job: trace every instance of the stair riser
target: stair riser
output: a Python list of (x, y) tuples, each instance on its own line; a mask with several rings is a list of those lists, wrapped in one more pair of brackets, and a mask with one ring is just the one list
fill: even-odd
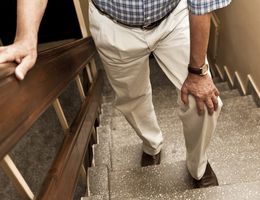
[(98, 196), (102, 196), (107, 197), (109, 196), (109, 192), (108, 175), (108, 170), (106, 166), (98, 166), (100, 167), (95, 167), (89, 168), (88, 173), (89, 177), (89, 181), (90, 185), (89, 184), (90, 195), (93, 196), (97, 195)]

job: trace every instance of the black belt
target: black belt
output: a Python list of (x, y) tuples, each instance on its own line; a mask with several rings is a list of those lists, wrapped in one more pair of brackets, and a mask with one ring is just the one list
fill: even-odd
[(160, 25), (161, 22), (169, 16), (172, 11), (171, 11), (165, 15), (165, 16), (158, 20), (147, 25), (132, 25), (126, 24), (122, 22), (115, 19), (111, 16), (102, 10), (92, 1), (93, 4), (96, 8), (101, 14), (106, 16), (116, 23), (121, 25), (133, 28), (139, 28), (143, 30), (150, 30)]

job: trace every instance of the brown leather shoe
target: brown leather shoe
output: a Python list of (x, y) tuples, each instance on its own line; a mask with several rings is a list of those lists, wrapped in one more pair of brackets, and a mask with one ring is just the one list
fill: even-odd
[(218, 182), (217, 178), (214, 172), (209, 163), (207, 163), (206, 169), (204, 174), (200, 180), (197, 180), (193, 178), (193, 180), (195, 188), (202, 188), (214, 186), (218, 186), (219, 185)]
[(153, 165), (158, 165), (160, 164), (161, 156), (161, 152), (157, 153), (159, 154), (154, 155), (150, 155), (144, 152), (143, 151), (141, 162), (141, 166), (143, 167)]

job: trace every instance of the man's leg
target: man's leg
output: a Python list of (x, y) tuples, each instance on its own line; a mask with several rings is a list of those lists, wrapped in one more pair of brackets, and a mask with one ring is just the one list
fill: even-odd
[(139, 136), (143, 141), (143, 151), (150, 155), (155, 155), (159, 153), (161, 149), (163, 139), (162, 134), (158, 125), (152, 102), (151, 87), (149, 76), (149, 56), (150, 52), (143, 38), (142, 30), (136, 29), (130, 29), (120, 26), (101, 14), (90, 3), (90, 29), (99, 53), (105, 68), (109, 80), (116, 94), (116, 101), (115, 106), (123, 113), (127, 120), (132, 126)]
[[(180, 94), (180, 90), (183, 83), (187, 76), (187, 68), (189, 61), (190, 47), (189, 18), (186, 1), (181, 1), (177, 9), (158, 27), (162, 31), (166, 30), (168, 32), (167, 36), (162, 38), (156, 46), (154, 53), (156, 60), (169, 79), (174, 83), (178, 90), (178, 94)], [(219, 109), (211, 116), (206, 112), (201, 116), (198, 115), (194, 97), (189, 96), (189, 105), (185, 106), (179, 98), (178, 102), (180, 105), (179, 115), (182, 121), (186, 147), (187, 151), (187, 167), (192, 177), (198, 180), (204, 175), (207, 164), (208, 157), (207, 159), (206, 151), (209, 145), (211, 137), (215, 129), (219, 113), (222, 106), (222, 103), (219, 97)], [(170, 26), (172, 30), (168, 30)]]

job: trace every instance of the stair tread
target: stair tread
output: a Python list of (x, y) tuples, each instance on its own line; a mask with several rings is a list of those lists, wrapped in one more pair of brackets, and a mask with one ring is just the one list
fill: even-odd
[(158, 193), (168, 193), (171, 191), (183, 191), (187, 189), (192, 189), (192, 182), (188, 173), (186, 169), (185, 162), (181, 161), (170, 165), (164, 165), (149, 167), (141, 168), (133, 170), (114, 171), (110, 172), (109, 176), (110, 184), (110, 196), (127, 197), (138, 197), (151, 195), (155, 195)]
[(83, 197), (82, 196), (81, 200), (109, 200), (109, 197), (104, 195), (93, 195), (95, 196)]
[[(217, 136), (213, 137), (210, 147), (208, 151), (209, 159), (213, 161), (217, 164), (219, 171), (222, 171), (227, 166), (235, 170), (237, 166), (238, 162), (246, 162), (239, 165), (247, 169), (254, 167), (260, 167), (256, 160), (260, 160), (259, 156), (260, 152), (259, 148), (260, 138), (260, 131), (258, 131), (258, 134), (250, 136), (243, 136), (245, 137), (237, 136), (232, 138), (222, 139)], [(142, 143), (138, 144), (120, 147), (113, 148), (111, 151), (112, 166), (112, 170), (118, 170), (127, 169), (140, 168), (140, 164), (142, 151)], [(176, 161), (185, 160), (185, 155), (186, 151), (184, 143), (184, 138), (183, 140), (182, 135), (179, 140), (172, 140), (167, 143), (163, 145), (161, 163), (168, 163), (168, 164), (176, 162)], [(227, 176), (226, 172), (229, 170), (222, 172), (223, 181), (226, 180), (225, 176)], [(240, 178), (246, 175), (241, 174)], [(235, 182), (232, 179), (231, 182)], [(250, 166), (247, 165), (250, 163)]]
[[(227, 112), (231, 109), (225, 108), (219, 117), (219, 121), (216, 129), (216, 133), (222, 137), (231, 136), (237, 135), (237, 132), (240, 132), (240, 135), (255, 134), (260, 127), (260, 108), (256, 108), (249, 110), (245, 110), (236, 109), (231, 112)], [(142, 142), (133, 129), (123, 117), (117, 116), (119, 117), (113, 117), (112, 122), (111, 134), (112, 142), (112, 146), (125, 146), (125, 145), (141, 143)], [(161, 128), (162, 132), (166, 135), (171, 135), (173, 131), (175, 135), (177, 133), (182, 134), (182, 125), (180, 120), (176, 114), (169, 112), (169, 115), (165, 111), (165, 116), (161, 117), (159, 114), (158, 118), (158, 122)]]
[(246, 109), (257, 108), (257, 105), (256, 105), (254, 100), (252, 96), (253, 95), (249, 95), (245, 96), (242, 96), (236, 97), (225, 99), (223, 100), (224, 104), (223, 108), (221, 109), (223, 110), (225, 108), (225, 104), (229, 106), (226, 106), (227, 107), (231, 110), (233, 109), (233, 110), (237, 109), (242, 110)]
[[(257, 106), (254, 101), (253, 97), (251, 95), (245, 96), (237, 96), (238, 92), (237, 90), (229, 90), (231, 91), (226, 91), (222, 93), (224, 106), (222, 110), (223, 113), (227, 107), (228, 111), (237, 109), (242, 110), (246, 108), (248, 109), (252, 108), (256, 108)], [(175, 109), (178, 107), (177, 102), (177, 96), (167, 95), (167, 92), (166, 94), (161, 96), (158, 98), (155, 97), (153, 100), (155, 109), (157, 116), (163, 115), (163, 116), (168, 114), (169, 113), (173, 113), (176, 117), (177, 115), (178, 109)], [(115, 110), (111, 104), (107, 105), (109, 106), (104, 106), (102, 107), (103, 111), (103, 115), (100, 117), (106, 118), (106, 116), (119, 116), (121, 115), (119, 111)], [(101, 119), (102, 126), (104, 124), (108, 124), (107, 119), (105, 119), (103, 123)], [(162, 96), (163, 96), (164, 101), (162, 102), (161, 100)]]
[[(169, 194), (183, 192), (186, 190), (192, 189), (192, 183), (187, 171), (186, 166), (184, 161), (181, 161), (166, 165), (155, 166), (137, 169), (132, 170), (114, 171), (110, 172), (110, 192), (111, 196), (130, 197), (139, 197), (160, 194)], [(220, 182), (220, 186), (221, 186), (259, 180), (259, 170), (258, 172), (252, 171), (253, 167), (251, 167), (251, 171), (247, 171), (248, 175), (245, 175), (253, 177), (255, 173), (258, 173), (258, 177), (250, 180), (246, 179), (241, 179), (237, 182)], [(212, 165), (216, 173), (219, 171), (214, 161)], [(227, 172), (225, 176), (230, 176)], [(240, 170), (244, 170), (242, 167)], [(239, 174), (236, 175), (239, 176)]]
[(215, 85), (218, 89), (220, 92), (226, 91), (230, 90), (230, 88), (227, 82), (218, 82), (220, 83), (215, 83)]
[[(227, 185), (216, 187), (212, 187), (208, 188), (200, 189), (187, 190), (183, 192), (176, 192), (172, 194), (163, 194), (151, 195), (144, 197), (126, 198), (129, 200), (155, 200), (153, 199), (160, 200), (242, 200), (246, 199), (255, 200), (259, 200), (260, 198), (260, 181), (255, 182), (243, 183), (231, 185)], [(115, 196), (111, 196), (111, 200), (120, 200), (123, 198)]]
[(222, 99), (226, 99), (235, 97), (239, 97), (240, 95), (239, 91), (236, 89), (232, 89), (234, 90), (229, 90), (220, 92), (220, 98)]
[[(238, 155), (231, 155), (227, 163), (217, 159), (214, 163), (214, 159), (210, 159), (213, 167), (218, 177), (219, 181), (221, 185), (226, 184), (230, 184), (249, 181), (255, 181), (259, 180), (260, 171), (254, 169), (260, 169), (260, 166), (251, 163), (259, 163), (260, 160), (259, 157), (256, 159), (249, 151), (246, 155), (245, 153)], [(140, 169), (136, 169), (126, 170), (127, 169), (112, 171), (110, 172), (111, 176), (114, 176), (116, 180), (112, 182), (110, 176), (110, 185), (120, 184), (116, 187), (115, 191), (122, 191), (118, 187), (122, 187), (122, 189), (131, 187), (135, 187), (135, 186), (122, 183), (122, 181), (126, 181), (132, 179), (138, 179), (142, 184), (147, 180), (142, 176), (144, 168)], [(169, 164), (169, 163), (154, 167), (148, 167), (146, 172), (150, 176), (154, 176), (153, 172), (155, 167), (161, 173), (166, 173), (161, 177), (160, 175), (156, 176), (156, 181), (162, 182), (161, 185), (165, 182), (165, 183), (169, 183), (168, 179), (165, 179), (165, 176), (169, 176), (173, 171), (179, 174), (180, 171), (176, 170), (176, 162)], [(100, 190), (99, 192), (95, 191), (96, 193), (100, 193), (104, 191), (101, 186), (95, 186), (96, 190)], [(185, 162), (183, 161), (182, 167), (183, 173), (186, 171), (186, 168), (183, 166)], [(98, 173), (95, 173), (94, 177), (96, 178), (101, 174), (98, 170)], [(178, 178), (180, 184), (183, 185), (181, 177)], [(130, 183), (135, 185), (139, 183), (134, 181)], [(147, 186), (150, 185), (149, 181), (146, 182)], [(118, 180), (121, 176), (123, 180)], [(125, 190), (121, 193), (125, 195)], [(187, 176), (183, 176), (184, 179), (188, 177)], [(91, 182), (92, 186), (94, 183), (92, 180)], [(180, 189), (187, 189), (185, 185), (185, 187)], [(150, 180), (151, 183), (155, 180)], [(134, 190), (133, 194), (137, 193)], [(138, 187), (135, 189), (139, 191)], [(172, 170), (168, 170), (169, 167)], [(161, 190), (159, 193), (163, 193)], [(174, 179), (176, 180), (175, 174)], [(243, 159), (237, 157), (239, 156)], [(259, 156), (259, 152), (257, 153)], [(118, 193), (115, 194), (118, 195)]]
[[(231, 159), (234, 164), (231, 166), (235, 171), (240, 162), (236, 162), (237, 157), (244, 159), (242, 165), (246, 169), (252, 169), (249, 167), (260, 167), (255, 165), (247, 166), (249, 162), (252, 163), (255, 159), (259, 159), (256, 154), (260, 154), (258, 148), (260, 141), (260, 109), (255, 109), (251, 110), (246, 110), (240, 114), (235, 113), (233, 117), (233, 121), (227, 121), (228, 118), (222, 117), (215, 133), (208, 153), (210, 159), (223, 165), (217, 165), (220, 171), (224, 168), (229, 166), (229, 160)], [(112, 147), (111, 151), (112, 155), (112, 166), (113, 170), (135, 168), (140, 167), (141, 153), (142, 153), (141, 146), (141, 141), (132, 129), (132, 133), (119, 131), (118, 133), (114, 132), (114, 140), (117, 141)], [(162, 126), (162, 130), (165, 138), (165, 143), (163, 150), (162, 163), (169, 163), (185, 159), (185, 149), (181, 126), (180, 124), (172, 123), (166, 123), (168, 126)], [(222, 173), (223, 181), (229, 175)], [(171, 134), (172, 130), (174, 130), (174, 134)], [(247, 125), (241, 127), (241, 124)], [(245, 173), (242, 178), (246, 175)], [(231, 180), (232, 182), (236, 181)]]
[[(170, 107), (176, 107), (178, 106), (177, 101), (177, 94), (176, 89), (170, 86), (163, 86), (165, 87), (160, 87), (153, 89), (153, 101), (155, 106), (158, 110), (165, 107), (167, 108)], [(220, 93), (220, 97), (223, 99), (229, 99), (235, 97), (239, 98), (239, 97), (243, 99), (243, 97), (241, 97), (238, 90), (237, 89), (233, 90), (229, 90), (231, 89), (223, 91)], [(104, 109), (106, 110), (102, 113), (106, 113), (108, 115), (112, 113), (113, 115), (113, 112), (110, 107), (107, 108)], [(164, 100), (162, 103), (161, 99), (165, 99)]]
[(223, 82), (223, 80), (219, 77), (213, 77), (213, 82), (216, 83)]

